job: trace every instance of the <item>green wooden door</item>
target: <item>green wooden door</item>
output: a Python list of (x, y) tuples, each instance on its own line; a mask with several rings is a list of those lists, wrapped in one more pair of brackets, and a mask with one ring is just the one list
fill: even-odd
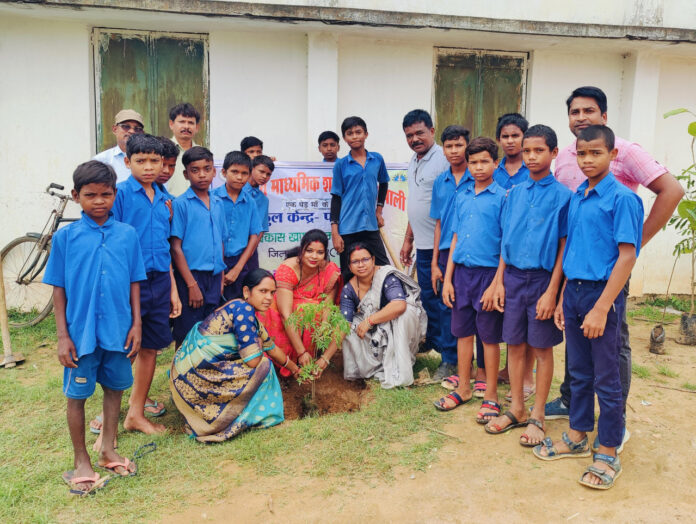
[(452, 124), (462, 124), (471, 131), (472, 137), (487, 136), (494, 138), (497, 119), (501, 114), (512, 112), (520, 112), (524, 115), (524, 89), (526, 77), (526, 54), (498, 53), (447, 48), (439, 48), (437, 52), (435, 79), (435, 124), (438, 137), (445, 127)]
[(146, 132), (171, 137), (168, 125), (168, 109), (179, 102), (190, 102), (201, 114), (200, 130), (195, 139), (198, 144), (208, 145), (208, 84), (207, 35), (198, 35), (132, 31), (116, 31), (96, 28), (94, 32), (94, 45), (97, 135), (96, 140), (97, 152), (113, 146), (115, 142), (111, 129), (115, 114), (123, 108), (134, 109), (143, 115)]

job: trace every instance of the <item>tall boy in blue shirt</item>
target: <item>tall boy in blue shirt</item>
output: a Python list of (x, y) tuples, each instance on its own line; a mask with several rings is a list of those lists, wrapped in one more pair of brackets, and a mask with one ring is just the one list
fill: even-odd
[(173, 337), (178, 348), (191, 328), (206, 317), (219, 305), (222, 294), (222, 279), (225, 266), (223, 256), (223, 241), (227, 236), (225, 213), (220, 197), (208, 192), (215, 174), (212, 152), (200, 146), (194, 146), (185, 152), (182, 159), (184, 166), (184, 175), (191, 185), (185, 193), (174, 200), (170, 238), (171, 254), (175, 270), (175, 278), (182, 304), (182, 314), (172, 321)]
[(533, 450), (537, 457), (544, 460), (590, 456), (587, 433), (594, 429), (594, 394), (598, 397), (600, 412), (598, 422), (599, 449), (580, 480), (581, 484), (597, 489), (610, 489), (622, 469), (616, 449), (622, 442), (624, 425), (622, 391), (619, 368), (620, 326), (625, 300), (622, 290), (638, 257), (642, 236), (643, 206), (640, 197), (618, 182), (610, 171), (610, 163), (616, 156), (613, 131), (602, 125), (592, 125), (579, 132), (577, 143), (577, 161), (587, 180), (578, 187), (570, 202), (568, 217), (568, 235), (563, 257), (563, 270), (567, 280), (554, 318), (559, 329), (565, 328), (567, 353), (572, 399), (569, 416), (569, 431), (557, 442), (548, 438)]
[(247, 183), (250, 177), (251, 161), (247, 155), (239, 151), (232, 151), (224, 158), (222, 173), (226, 180), (225, 185), (216, 188), (212, 193), (220, 198), (225, 212), (227, 235), (224, 241), (225, 250), (224, 255), (225, 268), (223, 295), (225, 302), (242, 296), (242, 288), (241, 283), (248, 272), (256, 268), (250, 267), (248, 263), (258, 244), (258, 236), (263, 231), (255, 202), (249, 193)]
[[(533, 448), (544, 439), (544, 408), (553, 377), (553, 347), (562, 341), (562, 333), (554, 324), (553, 316), (562, 280), (562, 257), (567, 231), (567, 213), (571, 192), (555, 179), (551, 171), (551, 163), (558, 153), (556, 133), (545, 125), (534, 125), (525, 132), (522, 150), (525, 163), (529, 169), (529, 178), (510, 189), (503, 211), (502, 227), (501, 262), (502, 276), (499, 280), (496, 295), (496, 307), (503, 312), (503, 339), (508, 345), (507, 355), (512, 401), (509, 411), (489, 422), (485, 428), (488, 433), (499, 434), (516, 427), (527, 426), (527, 430), (520, 438), (520, 445)], [(526, 353), (536, 357), (537, 363), (535, 404), (529, 419), (525, 410), (523, 387), (526, 368)]]
[(252, 255), (247, 263), (250, 272), (259, 267), (258, 252), (258, 247), (264, 232), (269, 231), (269, 218), (268, 214), (269, 202), (268, 198), (260, 188), (260, 186), (264, 186), (270, 179), (275, 168), (273, 160), (269, 157), (265, 155), (259, 155), (251, 159), (251, 175), (247, 183), (246, 189), (247, 193), (255, 202), (262, 230), (253, 241)]
[(365, 148), (365, 141), (368, 135), (366, 123), (362, 118), (354, 116), (346, 118), (342, 123), (341, 130), (344, 140), (350, 148), (349, 154), (334, 163), (331, 193), (332, 197), (330, 217), (332, 230), (332, 239), (334, 247), (340, 256), (340, 264), (343, 277), (346, 283), (352, 274), (349, 268), (348, 253), (350, 245), (358, 241), (368, 244), (374, 253), (377, 266), (390, 264), (378, 229), (384, 225), (382, 211), (387, 194), (389, 178), (384, 160), (378, 152), (368, 152)]
[(496, 140), (505, 155), (495, 170), (493, 177), (496, 183), (507, 190), (527, 180), (529, 174), (529, 170), (523, 161), (522, 148), (523, 137), (529, 126), (527, 120), (518, 113), (507, 113), (499, 117), (496, 126)]
[(147, 134), (133, 135), (127, 143), (126, 164), (131, 171), (131, 177), (117, 185), (118, 190), (112, 211), (116, 220), (133, 226), (137, 231), (143, 256), (147, 278), (140, 286), (140, 309), (142, 321), (142, 346), (136, 360), (133, 391), (129, 400), (130, 407), (124, 422), (124, 429), (131, 431), (141, 431), (147, 434), (161, 433), (166, 430), (163, 425), (154, 423), (144, 417), (145, 409), (153, 416), (162, 416), (166, 411), (163, 404), (149, 399), (148, 395), (155, 371), (157, 352), (168, 347), (172, 341), (169, 323), (170, 313), (180, 304), (171, 266), (169, 243), (170, 223), (170, 211), (167, 205), (167, 197), (158, 187), (156, 181), (162, 170), (163, 148), (160, 139)]
[(497, 394), (497, 375), (500, 356), (499, 344), (501, 340), (502, 314), (493, 308), (493, 294), (496, 283), (500, 254), (502, 208), (505, 200), (505, 191), (493, 181), (492, 177), (497, 161), (498, 147), (490, 138), (480, 137), (471, 141), (466, 150), (466, 158), (474, 183), (467, 184), (457, 197), (454, 212), (453, 232), (442, 292), (444, 303), (452, 309), (451, 328), (453, 335), (457, 337), (459, 384), (453, 392), (434, 403), (439, 410), (447, 411), (469, 402), (473, 398), (469, 383), (474, 334), (478, 334), (483, 343), (486, 375), (486, 390), (482, 407), (477, 416), (477, 422), (483, 424), (501, 412)]
[(103, 388), (103, 437), (99, 451), (98, 465), (118, 475), (128, 476), (136, 473), (136, 465), (114, 451), (122, 392), (130, 387), (133, 381), (130, 359), (135, 358), (140, 348), (141, 328), (139, 283), (146, 278), (137, 232), (130, 226), (116, 221), (111, 213), (116, 191), (116, 175), (112, 167), (97, 161), (90, 161), (78, 166), (73, 175), (74, 188), (71, 193), (83, 210), (81, 219), (57, 231), (53, 238), (52, 249), (43, 280), (54, 287), (53, 296), (58, 342), (58, 361), (64, 366), (63, 391), (67, 398), (67, 417), (74, 453), (74, 470), (64, 473), (63, 478), (73, 494), (84, 495), (100, 487), (106, 479), (94, 472), (85, 443), (85, 400), (93, 394), (97, 381)]

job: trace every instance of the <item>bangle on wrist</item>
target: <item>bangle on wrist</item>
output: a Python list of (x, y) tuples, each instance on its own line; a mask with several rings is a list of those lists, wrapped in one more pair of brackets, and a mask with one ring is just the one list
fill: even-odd
[(284, 364), (282, 364), (282, 368), (283, 367), (287, 369), (287, 364), (289, 363), (290, 359), (289, 360), (289, 355), (286, 354), (286, 360)]
[(328, 367), (330, 363), (329, 360), (327, 360), (322, 354), (322, 356), (318, 358), (322, 360), (325, 362), (325, 363), (327, 367)]
[(366, 319), (366, 320), (370, 326), (374, 326), (375, 324), (371, 321), (369, 315)]

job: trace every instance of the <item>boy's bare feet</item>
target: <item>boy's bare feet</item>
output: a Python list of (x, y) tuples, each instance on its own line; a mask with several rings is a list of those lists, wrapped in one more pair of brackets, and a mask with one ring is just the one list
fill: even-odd
[(97, 434), (101, 431), (103, 424), (102, 422), (103, 418), (103, 413), (98, 414), (95, 418), (91, 420), (89, 424), (90, 428), (96, 430)]
[(139, 431), (148, 434), (160, 434), (166, 432), (166, 428), (163, 424), (154, 423), (143, 416), (145, 415), (136, 416), (138, 415), (131, 415), (130, 410), (123, 423), (124, 429), (128, 431)]
[[(93, 446), (93, 451), (98, 452), (101, 450), (102, 436), (100, 432)], [(117, 437), (114, 437), (114, 442), (113, 447), (116, 448), (118, 447), (117, 442)]]
[(63, 473), (62, 477), (66, 483), (67, 483), (74, 489), (85, 492), (91, 490), (95, 482), (91, 481), (76, 483), (72, 484), (72, 479), (84, 477), (95, 477), (95, 472), (90, 462), (89, 461), (85, 461), (76, 464), (74, 470)]
[(119, 455), (114, 451), (110, 451), (106, 452), (100, 452), (99, 458), (97, 463), (100, 467), (104, 467), (108, 464), (116, 462), (119, 463), (124, 464), (128, 461), (127, 467), (120, 465), (109, 468), (113, 473), (123, 476), (128, 476), (134, 474), (137, 470), (136, 464)]

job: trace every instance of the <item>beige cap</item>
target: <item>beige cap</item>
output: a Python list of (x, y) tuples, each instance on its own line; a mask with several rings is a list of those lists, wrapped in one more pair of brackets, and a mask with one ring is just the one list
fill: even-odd
[(139, 123), (144, 126), (144, 120), (142, 116), (137, 112), (131, 109), (123, 109), (116, 114), (114, 121), (114, 125), (118, 125), (120, 123), (131, 120)]

